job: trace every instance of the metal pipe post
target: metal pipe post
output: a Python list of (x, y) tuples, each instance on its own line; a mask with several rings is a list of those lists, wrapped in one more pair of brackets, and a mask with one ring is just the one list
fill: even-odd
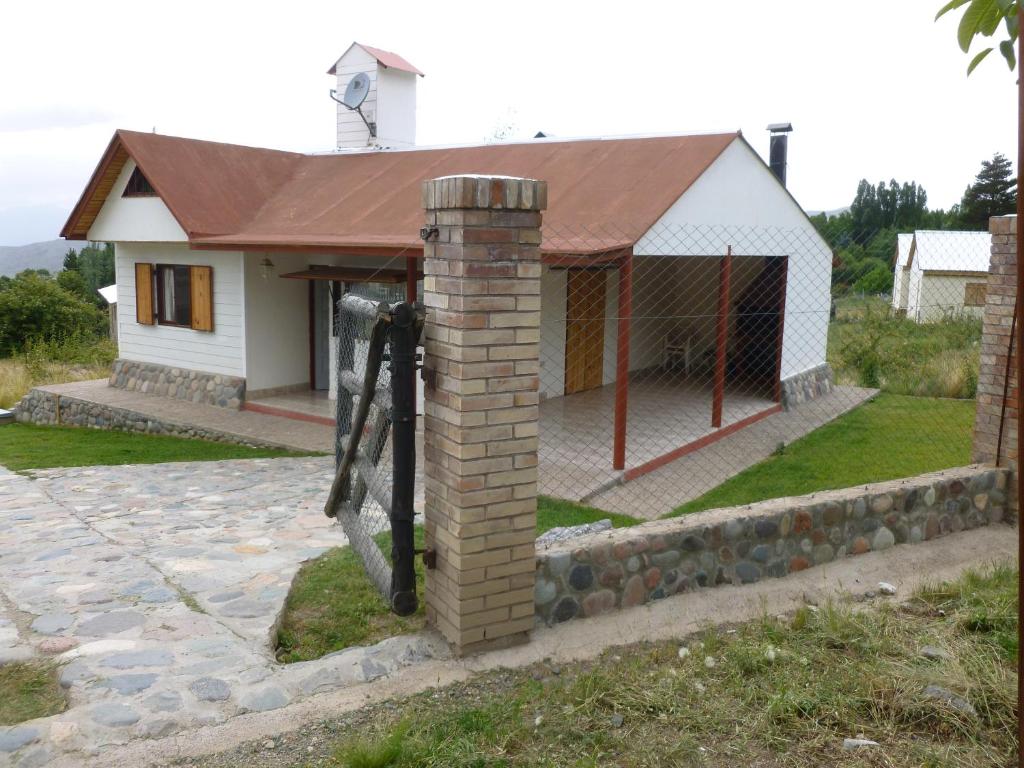
[(393, 308), (390, 332), (390, 353), (391, 361), (393, 472), (392, 506), (390, 513), (392, 536), (392, 572), (391, 605), (393, 612), (401, 616), (411, 615), (417, 608), (417, 600), (414, 565), (415, 555), (414, 529), (415, 449), (416, 412), (415, 403), (416, 347), (416, 311), (413, 303), (403, 302)]

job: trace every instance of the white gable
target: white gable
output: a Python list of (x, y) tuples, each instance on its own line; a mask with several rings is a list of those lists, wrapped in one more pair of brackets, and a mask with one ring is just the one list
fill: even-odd
[(897, 254), (896, 267), (907, 267), (914, 236), (914, 233), (900, 233), (897, 237)]
[(126, 185), (137, 164), (128, 159), (88, 232), (88, 240), (103, 242), (187, 242), (187, 236), (164, 203), (159, 197), (122, 197)]

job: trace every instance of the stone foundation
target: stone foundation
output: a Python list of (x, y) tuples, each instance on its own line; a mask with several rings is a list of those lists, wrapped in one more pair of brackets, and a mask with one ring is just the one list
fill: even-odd
[(801, 497), (772, 500), (740, 508), (714, 510), (588, 536), (555, 545), (538, 553), (535, 592), (535, 615), (550, 624), (636, 606), (679, 593), (726, 584), (743, 584), (785, 575), (839, 559), (901, 544), (914, 544), (959, 531), (1008, 520), (1006, 501), (1010, 474), (1006, 469), (973, 466), (907, 479)]
[(152, 416), (126, 409), (65, 396), (34, 388), (15, 407), (15, 420), (25, 423), (87, 427), (200, 439), (260, 447), (283, 447), (270, 442), (262, 442), (222, 431), (157, 419)]
[(782, 393), (782, 406), (787, 410), (794, 406), (819, 398), (832, 392), (834, 387), (834, 374), (829, 364), (824, 364), (781, 381)]
[(109, 386), (180, 400), (231, 408), (240, 408), (245, 399), (246, 379), (199, 371), (121, 359), (117, 359), (113, 364), (109, 382)]

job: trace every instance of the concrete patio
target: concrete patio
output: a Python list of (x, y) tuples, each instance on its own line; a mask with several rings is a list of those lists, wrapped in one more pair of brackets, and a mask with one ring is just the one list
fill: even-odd
[[(634, 376), (630, 386), (625, 470), (612, 468), (614, 386), (607, 386), (565, 397), (549, 398), (540, 405), (538, 482), (541, 494), (587, 503), (601, 509), (652, 519), (701, 494), (770, 455), (780, 443), (790, 443), (866, 401), (876, 390), (837, 386), (832, 393), (782, 412), (771, 399), (735, 389), (726, 391), (721, 429), (711, 427), (711, 390), (706, 384), (679, 378)], [(66, 402), (91, 403), (129, 416), (129, 420), (143, 424), (148, 420), (174, 427), (175, 434), (189, 435), (194, 431), (215, 439), (325, 453), (334, 453), (334, 402), (321, 392), (301, 392), (260, 398), (237, 410), (176, 400), (109, 387), (105, 379), (37, 388)], [(420, 428), (417, 460), (422, 473), (422, 432)]]

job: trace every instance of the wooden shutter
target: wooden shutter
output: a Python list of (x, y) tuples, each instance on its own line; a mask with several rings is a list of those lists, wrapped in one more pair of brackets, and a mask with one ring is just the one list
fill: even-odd
[(190, 288), (191, 328), (196, 330), (212, 332), (214, 328), (213, 323), (213, 303), (212, 266), (190, 266)]
[(155, 321), (153, 279), (153, 265), (149, 263), (135, 263), (136, 321), (144, 325), (153, 325)]

